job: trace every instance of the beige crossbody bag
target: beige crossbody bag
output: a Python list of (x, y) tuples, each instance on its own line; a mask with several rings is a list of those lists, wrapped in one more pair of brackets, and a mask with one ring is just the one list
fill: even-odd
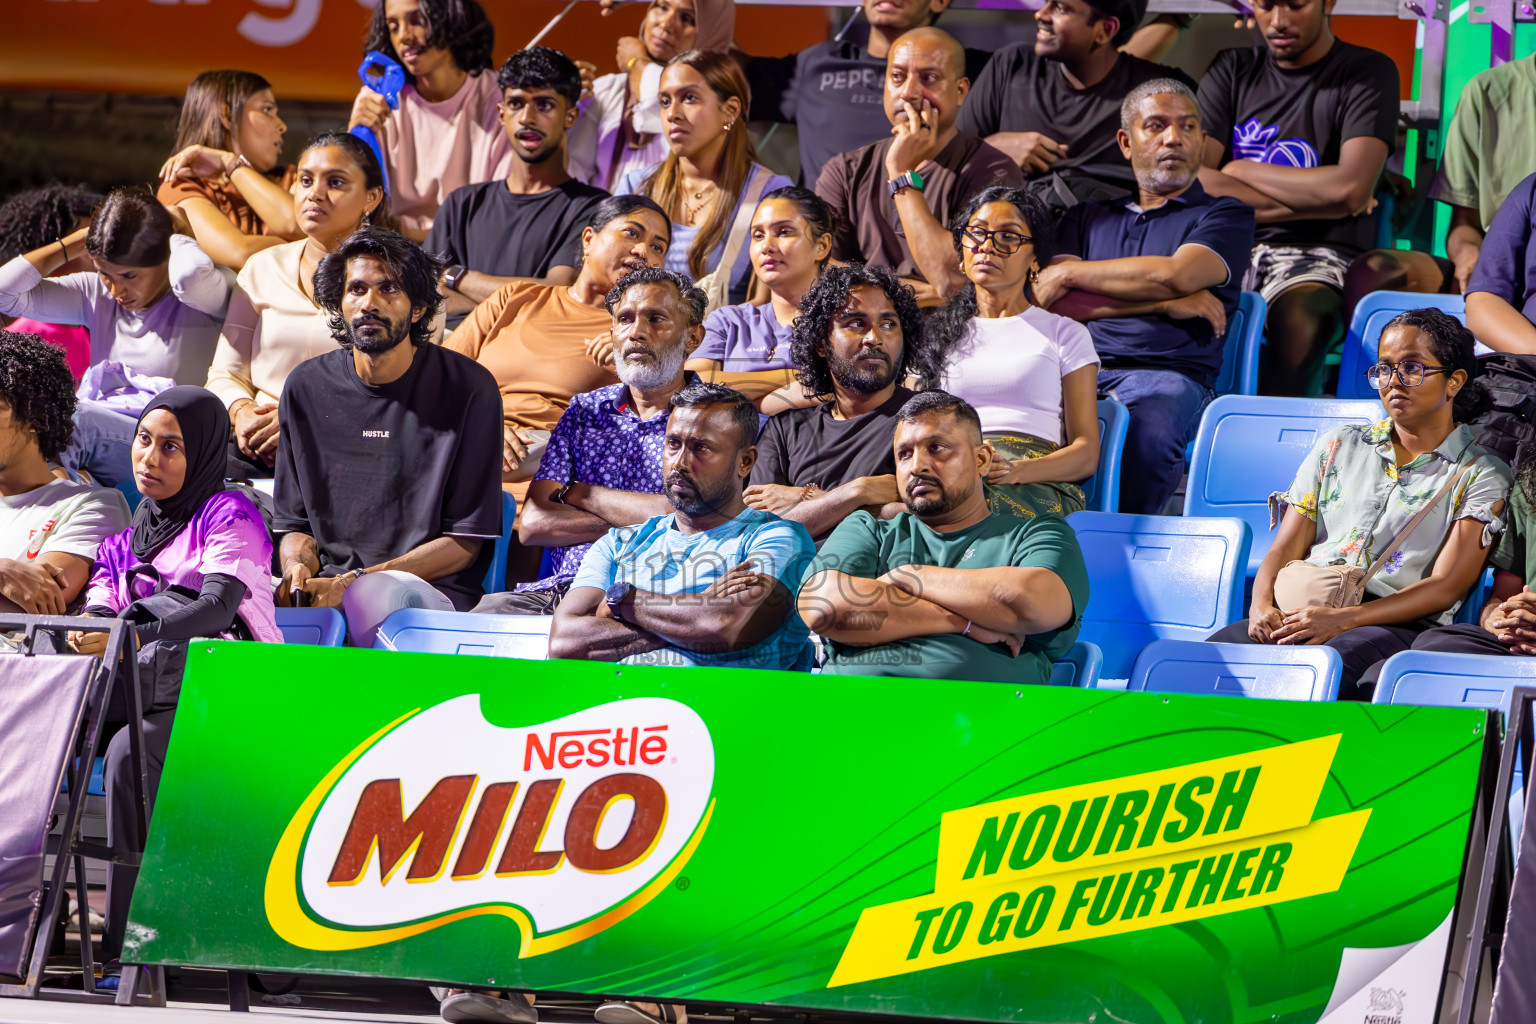
[(1274, 583), (1274, 604), (1281, 612), (1288, 612), (1311, 606), (1346, 608), (1362, 604), (1367, 583), (1431, 511), (1447, 496), (1483, 453), (1478, 449), (1471, 460), (1462, 466), (1431, 500), (1416, 513), (1377, 559), (1367, 569), (1345, 565), (1320, 566), (1304, 560), (1292, 560), (1280, 569)]
[(750, 232), (751, 221), (772, 174), (767, 168), (756, 167), (743, 190), (721, 259), (715, 270), (699, 278), (696, 284), (708, 297), (707, 311), (711, 312), (729, 303), (729, 293), (735, 264)]

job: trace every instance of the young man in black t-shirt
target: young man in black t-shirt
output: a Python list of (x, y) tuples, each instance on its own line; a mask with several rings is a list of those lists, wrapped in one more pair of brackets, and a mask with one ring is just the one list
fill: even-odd
[[(751, 119), (787, 122), (797, 124), (801, 162), (800, 183), (813, 187), (824, 165), (836, 155), (887, 138), (891, 132), (883, 114), (885, 70), (892, 43), (908, 31), (933, 24), (952, 0), (862, 0), (862, 21), (852, 24), (838, 38), (782, 58), (749, 58), (747, 73), (751, 90)], [(974, 82), (990, 56), (987, 51), (965, 48), (966, 77)]]
[(1198, 102), (1207, 140), (1200, 182), (1212, 195), (1236, 197), (1254, 208), (1259, 227), (1246, 289), (1259, 291), (1270, 305), (1266, 326), (1268, 362), (1260, 376), (1265, 393), (1299, 395), (1320, 388), (1323, 357), (1345, 332), (1344, 277), (1352, 259), (1374, 246), (1376, 231), (1372, 195), (1395, 140), (1399, 103), (1399, 78), (1395, 64), (1382, 53), (1336, 40), (1327, 22), (1335, 0), (1257, 0), (1254, 13), (1266, 44), (1264, 50), (1234, 49), (1220, 53), (1201, 83)]
[(802, 386), (810, 393), (828, 398), (824, 403), (771, 416), (757, 439), (757, 455), (745, 497), (748, 505), (799, 522), (819, 541), (857, 509), (894, 514), (904, 508), (896, 488), (892, 440), (897, 413), (913, 393), (899, 383), (911, 375), (929, 375), (921, 314), (911, 290), (885, 267), (856, 265), (829, 267), (801, 299), (801, 316), (795, 320), (791, 354)]
[(442, 304), (436, 287), (440, 264), (400, 234), (367, 227), (322, 260), (315, 274), (315, 295), (341, 348), (302, 363), (288, 376), (279, 413), (274, 532), (282, 534), (279, 603), (342, 607), (354, 645), (371, 647), (377, 627), (390, 612), (406, 606), (467, 610), (477, 602), (501, 526), (502, 409), (494, 376), (475, 361), (430, 342), (431, 324)]
[(1031, 189), (1054, 208), (1062, 209), (1090, 199), (1117, 198), (1135, 193), (1135, 177), (1116, 140), (1122, 103), (1132, 89), (1148, 81), (1173, 77), (1194, 85), (1182, 72), (1121, 52), (1145, 12), (1145, 0), (1049, 0), (1036, 14), (1038, 30), (1034, 44), (1020, 44), (1000, 49), (974, 83), (957, 122), (961, 131), (981, 138), (1010, 156), (1032, 182)]
[(581, 87), (579, 68), (562, 52), (543, 46), (521, 50), (507, 59), (496, 77), (504, 98), (498, 107), (501, 123), (515, 157), (507, 179), (463, 186), (447, 195), (423, 247), (444, 261), (449, 330), (453, 330), (476, 304), (513, 279), (526, 278), (553, 285), (568, 285), (575, 280), (580, 259), (580, 236), (593, 208), (609, 193), (573, 179), (567, 169), (566, 133), (575, 122)]

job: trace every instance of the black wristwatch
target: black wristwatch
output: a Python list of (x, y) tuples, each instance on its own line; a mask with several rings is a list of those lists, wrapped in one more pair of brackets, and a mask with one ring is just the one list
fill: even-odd
[(444, 272), (444, 285), (451, 290), (457, 291), (459, 282), (467, 272), (467, 268), (462, 265), (455, 264), (447, 267)]
[(550, 495), (549, 499), (552, 503), (564, 505), (567, 493), (573, 485), (574, 481), (568, 481)]
[(623, 602), (629, 598), (636, 590), (634, 584), (626, 582), (621, 582), (613, 585), (605, 592), (605, 600), (609, 607), (615, 620), (629, 624), (623, 615), (621, 607)]

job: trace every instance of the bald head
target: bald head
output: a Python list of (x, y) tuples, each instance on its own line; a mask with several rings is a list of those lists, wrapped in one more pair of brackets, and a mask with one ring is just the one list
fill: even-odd
[(925, 100), (937, 115), (935, 140), (947, 143), (947, 134), (953, 129), (958, 111), (969, 88), (969, 82), (965, 77), (965, 52), (960, 43), (945, 31), (931, 27), (922, 27), (905, 32), (893, 42), (888, 56), (884, 100), (887, 115), (894, 126), (906, 120), (908, 107), (920, 110)]
[(928, 26), (910, 30), (898, 37), (891, 47), (888, 57), (888, 65), (896, 59), (898, 51), (904, 46), (917, 48), (926, 53), (943, 56), (950, 74), (956, 80), (965, 77), (965, 53), (962, 44), (950, 34), (938, 28)]

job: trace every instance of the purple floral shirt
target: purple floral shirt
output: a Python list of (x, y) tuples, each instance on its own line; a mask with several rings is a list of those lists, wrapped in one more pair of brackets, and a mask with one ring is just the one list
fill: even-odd
[[(200, 590), (205, 576), (216, 572), (238, 578), (248, 588), (237, 613), (258, 641), (282, 644), (283, 638), (275, 622), (271, 575), (272, 545), (258, 509), (244, 494), (227, 490), (207, 499), (185, 528), (151, 560), (167, 584)], [(85, 607), (103, 607), (119, 613), (136, 599), (149, 596), (153, 588), (153, 581), (141, 577), (135, 581), (135, 594), (128, 594), (126, 573), (141, 562), (131, 551), (131, 528), (105, 539), (99, 547), (87, 593)]]
[[(632, 492), (659, 494), (664, 490), (661, 465), (667, 412), (642, 420), (630, 405), (628, 387), (620, 383), (574, 396), (552, 433), (534, 479), (585, 484)], [(547, 555), (549, 571), (543, 580), (518, 587), (519, 592), (541, 591), (574, 577), (591, 543), (549, 549)], [(698, 380), (697, 375), (690, 371), (685, 374), (685, 386)]]

